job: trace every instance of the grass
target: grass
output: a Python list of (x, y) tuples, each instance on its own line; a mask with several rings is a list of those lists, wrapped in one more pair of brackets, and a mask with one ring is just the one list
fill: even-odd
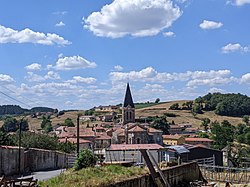
[(153, 106), (160, 104), (161, 103), (135, 103), (135, 109), (140, 109)]
[(141, 176), (148, 173), (149, 172), (145, 169), (137, 167), (125, 167), (117, 165), (108, 165), (110, 166), (96, 167), (92, 168), (88, 168), (77, 171), (72, 170), (72, 169), (67, 171), (64, 173), (56, 177), (49, 180), (45, 181), (39, 183), (39, 186), (44, 187), (66, 187), (64, 186), (71, 187), (87, 187), (104, 186), (108, 185), (113, 184), (120, 181), (125, 180), (129, 178), (133, 178), (139, 176)]

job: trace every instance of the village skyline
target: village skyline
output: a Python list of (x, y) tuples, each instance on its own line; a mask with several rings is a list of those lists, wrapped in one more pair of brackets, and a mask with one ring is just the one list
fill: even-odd
[(2, 0), (0, 8), (0, 90), (0, 105), (8, 104), (19, 105), (24, 108), (30, 108), (38, 106), (44, 106), (61, 109), (87, 109), (101, 105), (114, 105), (122, 103), (127, 82), (130, 82), (131, 89), (135, 102), (153, 102), (158, 98), (163, 101), (194, 99), (209, 92), (234, 93), (240, 93), (250, 95), (249, 85), (250, 81), (249, 60), (250, 54), (250, 40), (248, 36), (250, 31), (249, 21), (250, 11), (250, 1), (246, 0), (204, 1), (182, 0), (140, 0), (124, 2), (120, 0), (90, 1), (76, 1), (72, 3), (65, 1), (30, 1)]

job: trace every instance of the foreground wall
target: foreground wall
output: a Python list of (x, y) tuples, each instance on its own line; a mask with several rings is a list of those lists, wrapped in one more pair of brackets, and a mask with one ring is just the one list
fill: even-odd
[[(163, 170), (164, 175), (171, 187), (184, 186), (190, 182), (193, 181), (198, 180), (202, 180), (202, 177), (197, 163), (195, 162), (191, 162), (193, 163), (189, 163), (178, 166), (171, 167), (167, 169)], [(155, 185), (150, 175), (146, 175), (141, 177), (131, 179), (121, 182), (108, 186), (110, 187), (154, 187)]]
[[(56, 151), (38, 149), (30, 148), (32, 149), (27, 149), (21, 148), (20, 151), (20, 169), (21, 173), (26, 173), (36, 171), (65, 168), (67, 167), (68, 159), (72, 155)], [(11, 175), (18, 174), (19, 172), (19, 151), (18, 147), (6, 146), (0, 146), (0, 176), (5, 175)]]

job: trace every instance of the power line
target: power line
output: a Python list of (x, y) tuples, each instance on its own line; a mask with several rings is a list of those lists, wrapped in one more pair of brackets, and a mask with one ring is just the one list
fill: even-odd
[[(21, 95), (20, 94), (21, 97), (33, 103), (35, 103), (40, 104), (38, 102), (34, 101), (33, 101), (30, 99)], [(18, 94), (16, 92), (2, 85), (0, 86), (11, 92), (15, 94)]]
[(0, 93), (13, 100), (20, 103), (29, 107), (31, 107), (31, 106), (23, 102), (16, 99), (1, 91), (0, 92)]

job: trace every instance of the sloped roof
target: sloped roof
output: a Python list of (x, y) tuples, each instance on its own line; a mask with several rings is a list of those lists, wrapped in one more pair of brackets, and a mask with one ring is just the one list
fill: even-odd
[(187, 141), (198, 142), (212, 142), (214, 141), (207, 138), (185, 138), (185, 141), (189, 142)]
[(173, 135), (163, 135), (163, 139), (172, 139), (177, 140), (181, 138), (183, 136), (181, 136), (177, 134)]
[(125, 95), (123, 107), (131, 106), (129, 107), (134, 108), (135, 108), (133, 101), (132, 96), (130, 89), (129, 83), (127, 83), (127, 86)]
[(138, 150), (142, 149), (149, 150), (158, 150), (164, 147), (160, 146), (162, 145), (156, 144), (112, 144), (109, 149), (110, 150), (115, 150), (113, 151), (118, 150), (118, 151), (121, 150)]
[(173, 150), (178, 153), (180, 154), (185, 153), (189, 153), (190, 151), (186, 148), (183, 146), (177, 145), (174, 145), (166, 147), (171, 150)]
[(128, 130), (130, 132), (145, 132), (146, 130), (138, 125), (137, 125), (133, 127)]

